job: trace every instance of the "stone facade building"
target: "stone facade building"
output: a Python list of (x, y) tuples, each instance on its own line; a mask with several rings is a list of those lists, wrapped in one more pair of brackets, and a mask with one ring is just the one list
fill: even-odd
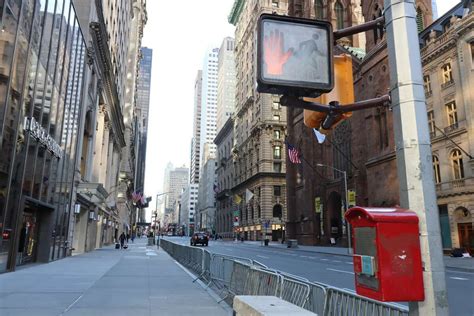
[(200, 231), (206, 231), (215, 234), (215, 229), (216, 207), (215, 196), (216, 192), (215, 188), (216, 178), (216, 159), (213, 157), (208, 157), (201, 170), (199, 186), (198, 187), (198, 196), (197, 211), (195, 214), (196, 229)]
[(220, 130), (214, 141), (217, 147), (217, 165), (216, 169), (217, 177), (216, 210), (216, 233), (225, 238), (232, 238), (234, 235), (234, 214), (232, 189), (234, 185), (235, 181), (234, 177), (235, 173), (232, 152), (234, 140), (234, 120), (230, 117)]
[[(347, 245), (347, 230), (342, 219), (346, 194), (344, 184), (344, 171), (347, 176), (347, 189), (355, 194), (355, 201), (349, 201), (348, 205), (353, 204), (369, 206), (393, 206), (399, 203), (399, 187), (396, 166), (396, 156), (391, 112), (385, 108), (374, 108), (354, 112), (351, 118), (337, 126), (330, 134), (323, 144), (318, 144), (311, 130), (303, 125), (302, 110), (289, 110), (289, 124), (288, 129), (289, 139), (297, 144), (306, 161), (300, 169), (289, 166), (287, 175), (289, 215), (287, 235), (291, 238), (298, 239), (300, 243), (313, 245), (335, 243), (342, 245)], [(365, 33), (365, 53), (361, 53), (361, 47), (355, 48), (357, 41), (349, 38), (340, 42), (335, 52), (352, 54), (353, 60), (355, 98), (357, 101), (378, 97), (388, 93), (389, 85), (389, 74), (385, 36), (382, 28)], [(350, 21), (346, 18), (360, 5), (364, 20), (369, 21), (381, 16), (383, 11), (383, 0), (370, 2), (362, 1), (330, 1), (330, 5), (325, 7), (335, 29), (361, 23), (362, 19)], [(416, 2), (418, 15), (417, 19), (420, 31), (431, 23), (431, 2), (421, 0)], [(305, 1), (295, 1), (290, 9), (290, 15), (310, 17), (317, 16), (321, 1), (313, 1), (307, 6), (308, 10), (300, 10), (298, 4)]]
[(234, 51), (235, 47), (235, 40), (230, 37), (225, 37), (219, 50), (218, 59), (218, 69), (217, 92), (217, 106), (216, 133), (219, 133), (220, 130), (224, 125), (229, 117), (234, 113), (235, 103), (236, 73), (235, 75), (235, 55)]
[(465, 7), (460, 3), (446, 13), (421, 33), (420, 37), (425, 93), (433, 156), (433, 162), (443, 250), (448, 251), (454, 248), (465, 248), (474, 253), (474, 108), (474, 15), (470, 7)]
[[(246, 239), (259, 240), (265, 235), (274, 240), (282, 237), (287, 213), (285, 177), (286, 167), (285, 160), (284, 139), (286, 132), (286, 109), (279, 104), (279, 97), (267, 94), (259, 94), (256, 90), (256, 60), (255, 51), (257, 19), (263, 13), (270, 13), (274, 12), (281, 15), (286, 15), (288, 11), (288, 0), (276, 1), (236, 0), (229, 16), (229, 22), (236, 26), (235, 39), (235, 55), (237, 79), (235, 112), (234, 119), (234, 145), (232, 149), (234, 164), (234, 185), (232, 189), (233, 194), (241, 197), (240, 204), (234, 204), (232, 208), (239, 211), (239, 225), (237, 229)], [(247, 189), (255, 195), (247, 202), (245, 196)]]

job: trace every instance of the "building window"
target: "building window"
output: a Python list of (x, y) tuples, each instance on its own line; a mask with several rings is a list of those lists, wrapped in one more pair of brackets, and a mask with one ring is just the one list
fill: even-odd
[(449, 84), (453, 81), (452, 76), (452, 69), (450, 63), (446, 64), (442, 67), (442, 72), (443, 78), (442, 83), (443, 81), (443, 87)]
[(315, 0), (315, 13), (316, 19), (323, 19), (325, 18), (324, 9), (323, 5), (322, 0)]
[(280, 103), (277, 101), (272, 101), (272, 108), (275, 110), (279, 110), (280, 108)]
[(280, 135), (281, 137), (280, 132), (281, 134), (280, 130), (274, 130), (274, 138), (276, 139), (280, 139)]
[(446, 110), (448, 122), (448, 126), (453, 126), (457, 124), (457, 114), (455, 101), (449, 102), (451, 103), (446, 104)]
[[(471, 56), (471, 68), (474, 68), (474, 41), (472, 42), (470, 42)], [(474, 1), (473, 4), (474, 6)]]
[(281, 196), (281, 186), (275, 186), (273, 187), (274, 189), (274, 196)]
[(433, 163), (434, 174), (435, 182), (436, 184), (441, 183), (441, 179), (440, 168), (439, 158), (437, 156), (433, 155), (432, 159)]
[(274, 163), (273, 164), (273, 171), (276, 172), (281, 173), (282, 169), (281, 167), (281, 163), (279, 161), (278, 163), (276, 162)]
[(434, 111), (432, 110), (428, 112), (428, 118), (429, 130), (431, 135), (434, 136), (436, 132), (435, 127)]
[(424, 29), (423, 13), (420, 7), (418, 7), (416, 11), (417, 11), (416, 22), (417, 20), (417, 26), (418, 32), (422, 32)]
[(429, 75), (425, 75), (423, 78), (424, 82), (424, 87), (425, 95), (430, 96), (432, 94), (431, 85), (430, 77)]
[(343, 29), (344, 27), (344, 10), (343, 6), (340, 1), (337, 1), (334, 6), (335, 13), (336, 17), (336, 23), (337, 29)]
[(273, 115), (273, 120), (278, 121), (280, 121), (280, 116), (278, 115)]
[(273, 208), (273, 217), (280, 218), (281, 220), (282, 216), (282, 206), (280, 204), (276, 204)]
[(275, 159), (281, 159), (281, 146), (274, 146), (273, 153), (274, 160)]
[(461, 151), (457, 149), (456, 149), (452, 151), (451, 156), (451, 162), (453, 173), (454, 179), (460, 179), (464, 178), (463, 162), (462, 157)]
[(278, 8), (279, 6), (279, 0), (272, 0), (272, 7), (274, 8)]

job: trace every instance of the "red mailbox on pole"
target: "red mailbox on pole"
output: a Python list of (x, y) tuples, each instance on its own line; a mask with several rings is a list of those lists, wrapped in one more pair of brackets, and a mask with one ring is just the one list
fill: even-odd
[(424, 293), (421, 256), (419, 238), (418, 217), (413, 211), (397, 208), (387, 208), (353, 207), (346, 212), (345, 217), (351, 225), (354, 254), (353, 258), (356, 288), (358, 294), (381, 301), (424, 301)]

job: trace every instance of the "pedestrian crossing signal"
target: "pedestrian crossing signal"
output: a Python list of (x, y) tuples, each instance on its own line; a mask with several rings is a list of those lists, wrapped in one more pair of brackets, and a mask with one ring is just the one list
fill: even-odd
[(333, 87), (333, 67), (332, 52), (333, 40), (331, 23), (324, 21), (313, 20), (266, 14), (262, 14), (259, 19), (257, 41), (257, 90), (262, 93), (282, 94), (296, 96), (318, 96), (322, 93), (331, 91)]

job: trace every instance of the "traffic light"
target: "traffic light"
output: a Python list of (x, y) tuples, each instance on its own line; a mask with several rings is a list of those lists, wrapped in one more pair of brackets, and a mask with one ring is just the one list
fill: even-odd
[(331, 91), (333, 87), (333, 62), (332, 53), (333, 41), (332, 26), (329, 22), (266, 14), (259, 17), (257, 41), (257, 90), (262, 93), (281, 94), (295, 96), (318, 96), (322, 93)]
[[(345, 54), (342, 55), (334, 56), (334, 87), (332, 91), (315, 98), (302, 98), (306, 101), (322, 104), (328, 104), (331, 102), (336, 101), (342, 104), (350, 104), (354, 103), (354, 91), (352, 65), (352, 56)], [(322, 133), (326, 134), (343, 120), (352, 116), (352, 112), (342, 113), (336, 114), (328, 118), (329, 113), (325, 112), (313, 111), (304, 109), (304, 124), (309, 127), (318, 129)], [(323, 126), (326, 120), (326, 126)]]

